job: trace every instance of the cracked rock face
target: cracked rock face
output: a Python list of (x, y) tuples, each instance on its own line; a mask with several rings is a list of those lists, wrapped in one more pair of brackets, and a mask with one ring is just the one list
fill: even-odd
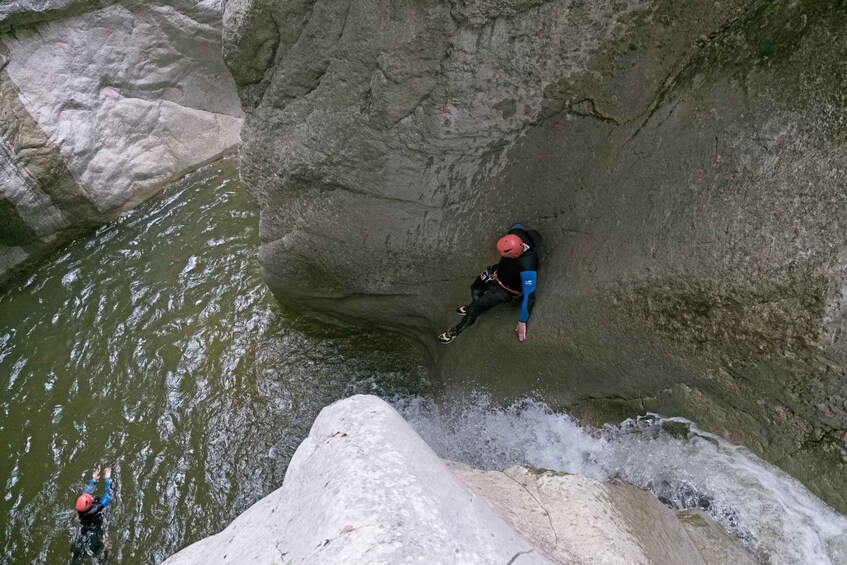
[(674, 513), (648, 492), (618, 480), (600, 481), (583, 476), (525, 467), (512, 467), (502, 471), (484, 471), (448, 461), (448, 466), (472, 491), (484, 498), (493, 509), (523, 537), (530, 540), (554, 562), (572, 565), (606, 564), (673, 565), (683, 564), (722, 565), (733, 563), (740, 565), (755, 565), (756, 561), (739, 543), (706, 515), (697, 510)]
[(0, 261), (0, 280), (82, 231), (109, 221), (152, 195), (170, 181), (217, 156), (237, 143), (243, 117), (235, 87), (221, 57), (221, 2), (145, 2), (137, 1), (32, 0), (6, 3), (0, 8)]
[[(537, 392), (553, 405), (598, 421), (646, 410), (683, 415), (780, 465), (841, 511), (847, 511), (847, 343), (843, 336), (847, 294), (845, 104), (847, 100), (847, 9), (842, 2), (673, 2), (669, 0), (584, 1), (479, 0), (417, 1), (240, 0), (225, 5), (224, 53), (248, 116), (243, 134), (242, 176), (262, 207), (260, 259), (271, 288), (281, 299), (322, 316), (390, 328), (419, 342), (435, 369), (451, 387), (488, 389), (502, 399)], [(496, 260), (493, 243), (517, 219), (545, 236), (537, 304), (525, 344), (514, 339), (516, 307), (498, 307), (446, 348), (435, 344), (433, 336), (455, 323), (453, 308), (467, 302), (471, 277)]]

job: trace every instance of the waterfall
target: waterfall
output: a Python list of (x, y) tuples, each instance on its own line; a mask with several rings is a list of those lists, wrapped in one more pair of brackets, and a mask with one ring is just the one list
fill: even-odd
[(603, 479), (617, 477), (654, 493), (659, 499), (676, 510), (699, 507), (729, 531), (762, 562), (773, 564), (847, 564), (847, 517), (838, 514), (796, 480), (742, 448), (697, 428), (695, 424), (681, 418), (666, 418), (653, 414), (598, 429), (582, 427), (567, 413), (554, 412), (543, 402), (525, 398), (506, 407), (497, 407), (488, 396), (478, 394), (465, 399), (447, 400), (436, 405), (430, 398), (396, 398), (393, 404), (441, 458), (459, 461), (481, 469), (501, 469), (520, 464)]

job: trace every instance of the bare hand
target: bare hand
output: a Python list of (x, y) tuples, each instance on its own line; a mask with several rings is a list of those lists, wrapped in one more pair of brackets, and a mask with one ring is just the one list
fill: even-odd
[(111, 476), (111, 468), (107, 467), (104, 471), (104, 477), (105, 479), (109, 479)]
[(525, 322), (518, 322), (517, 326), (515, 331), (518, 333), (518, 338), (520, 342), (525, 341), (526, 337), (527, 328)]
[(101, 470), (97, 469), (92, 472), (92, 479), (97, 480), (99, 480), (100, 476), (100, 471)]

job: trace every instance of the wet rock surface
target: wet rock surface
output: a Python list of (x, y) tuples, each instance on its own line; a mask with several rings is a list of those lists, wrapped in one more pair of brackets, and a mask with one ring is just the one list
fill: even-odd
[[(646, 410), (687, 417), (778, 464), (843, 512), (847, 510), (847, 392), (845, 388), (845, 171), (847, 11), (841, 2), (788, 2), (552, 1), (356, 2), (244, 0), (226, 3), (224, 52), (248, 116), (241, 155), (242, 176), (262, 207), (260, 260), (271, 287), (280, 299), (325, 317), (390, 328), (418, 341), (449, 386), (487, 389), (506, 399), (538, 391), (549, 403), (598, 422)], [(517, 307), (498, 307), (448, 347), (439, 346), (432, 337), (454, 323), (454, 307), (467, 301), (470, 279), (494, 259), (493, 241), (516, 219), (545, 235), (538, 301), (525, 344), (514, 339)]]
[(618, 480), (599, 481), (586, 477), (521, 466), (499, 471), (483, 471), (455, 463), (447, 463), (471, 490), (483, 497), (504, 520), (537, 546), (556, 563), (581, 564), (684, 564), (721, 565), (730, 562), (747, 565), (755, 564), (751, 555), (716, 523), (702, 513), (691, 512), (675, 513), (664, 506), (650, 493)]
[(167, 183), (216, 157), (236, 144), (243, 116), (234, 85), (221, 57), (221, 3), (216, 1), (151, 3), (132, 0), (110, 1), (34, 0), (5, 3), (0, 9), (0, 171), (0, 280), (86, 229), (112, 220), (119, 214), (158, 192)]

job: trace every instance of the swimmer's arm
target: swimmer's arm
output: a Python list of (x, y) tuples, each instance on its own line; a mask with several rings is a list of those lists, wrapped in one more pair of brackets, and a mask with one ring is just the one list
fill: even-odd
[(104, 508), (110, 504), (112, 496), (112, 488), (111, 469), (106, 467), (104, 474), (105, 482), (105, 487), (106, 487), (104, 496), (101, 498), (100, 502)]
[(105, 480), (106, 488), (105, 495), (101, 498), (100, 502), (104, 508), (108, 506), (111, 502), (112, 494), (111, 486), (112, 482), (110, 478), (106, 478)]

